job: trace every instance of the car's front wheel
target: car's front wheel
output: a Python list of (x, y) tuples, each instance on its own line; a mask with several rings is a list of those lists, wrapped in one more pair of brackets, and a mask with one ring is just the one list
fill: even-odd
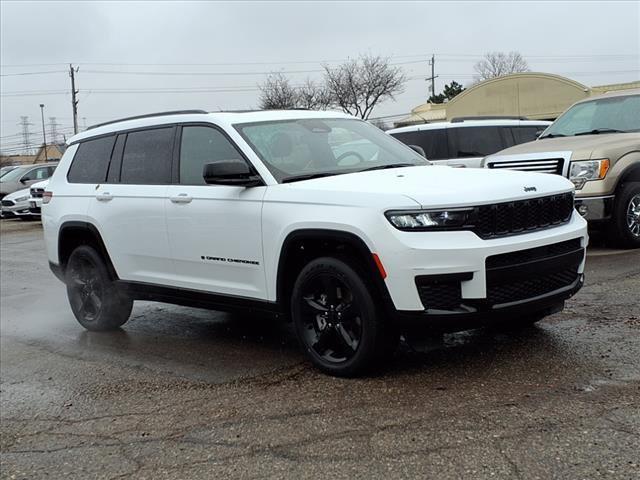
[(640, 248), (640, 182), (629, 182), (622, 186), (616, 194), (612, 218), (609, 225), (609, 235), (611, 239), (617, 245), (624, 248)]
[(297, 335), (303, 349), (312, 362), (322, 371), (337, 376), (355, 376), (364, 372), (382, 355), (389, 355), (389, 349), (384, 347), (390, 344), (389, 331), (369, 289), (362, 277), (357, 271), (344, 261), (336, 258), (325, 257), (313, 260), (302, 269), (294, 286), (291, 301), (291, 312)]
[(121, 292), (110, 277), (104, 261), (92, 246), (83, 245), (76, 248), (71, 254), (67, 263), (65, 274), (68, 297), (72, 311), (80, 324), (87, 329), (93, 331), (104, 331), (116, 329), (125, 323), (128, 319), (132, 309), (133, 301)]

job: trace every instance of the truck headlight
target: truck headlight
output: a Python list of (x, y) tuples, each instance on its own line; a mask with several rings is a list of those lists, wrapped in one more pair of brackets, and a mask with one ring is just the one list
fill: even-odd
[(424, 210), (402, 211), (390, 211), (385, 213), (386, 217), (392, 225), (401, 230), (421, 230), (454, 229), (468, 225), (473, 209), (449, 209), (451, 210), (429, 211)]
[(573, 182), (576, 189), (578, 190), (582, 189), (587, 181), (604, 179), (605, 177), (610, 165), (609, 159), (600, 159), (598, 160), (576, 161), (571, 162), (569, 172), (569, 179)]

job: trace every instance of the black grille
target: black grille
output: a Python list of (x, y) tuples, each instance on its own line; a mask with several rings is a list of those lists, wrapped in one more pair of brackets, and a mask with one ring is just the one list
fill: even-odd
[(515, 281), (499, 284), (487, 284), (487, 298), (490, 303), (494, 304), (502, 304), (532, 298), (572, 285), (578, 278), (577, 268), (567, 268), (559, 271), (543, 274), (535, 275)]
[(39, 188), (37, 189), (31, 189), (30, 191), (30, 195), (34, 198), (41, 198), (43, 197), (44, 189)]
[(416, 278), (416, 283), (420, 299), (425, 309), (450, 310), (458, 307), (461, 303), (461, 291), (460, 280), (446, 280), (440, 281), (431, 279), (427, 276), (420, 276)]
[(516, 251), (498, 255), (491, 256), (486, 259), (486, 268), (489, 269), (539, 260), (575, 251), (581, 249), (581, 242), (579, 238), (535, 248)]
[(2, 200), (1, 203), (2, 206), (7, 206), (7, 207), (15, 205), (14, 204), (14, 202), (10, 200)]
[(565, 193), (550, 196), (518, 201), (482, 206), (477, 207), (475, 225), (473, 229), (480, 237), (486, 239), (533, 231), (563, 224), (569, 222), (573, 209), (573, 193)]

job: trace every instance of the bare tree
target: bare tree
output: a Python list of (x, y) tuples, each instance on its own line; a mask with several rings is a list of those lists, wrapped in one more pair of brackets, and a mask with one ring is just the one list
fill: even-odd
[(477, 82), (513, 73), (529, 71), (530, 70), (527, 62), (519, 52), (512, 51), (508, 53), (500, 52), (492, 52), (488, 53), (478, 62), (473, 66), (477, 74), (474, 78)]
[(259, 86), (261, 92), (259, 102), (260, 108), (264, 110), (279, 109), (291, 109), (297, 107), (298, 99), (298, 94), (294, 87), (292, 87), (288, 79), (281, 73), (273, 73), (268, 76), (265, 82)]
[(396, 95), (402, 92), (406, 78), (401, 69), (390, 65), (388, 58), (377, 56), (364, 55), (354, 60), (349, 61), (334, 68), (324, 65), (326, 85), (336, 105), (347, 113), (364, 119), (368, 118), (376, 104), (386, 99), (394, 99)]
[(317, 85), (314, 81), (307, 79), (304, 84), (297, 89), (297, 107), (313, 110), (323, 110), (329, 108), (333, 103), (333, 99), (331, 93), (325, 85)]

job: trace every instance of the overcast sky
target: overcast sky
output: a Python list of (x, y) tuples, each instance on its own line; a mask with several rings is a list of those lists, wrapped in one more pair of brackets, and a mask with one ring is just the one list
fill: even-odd
[(114, 118), (163, 110), (198, 108), (210, 110), (253, 108), (258, 102), (257, 86), (269, 71), (287, 71), (296, 84), (306, 77), (319, 78), (322, 62), (334, 63), (364, 53), (388, 56), (405, 71), (409, 79), (403, 94), (377, 108), (373, 116), (403, 114), (427, 100), (428, 57), (436, 54), (436, 91), (453, 79), (464, 84), (472, 81), (474, 64), (485, 52), (518, 50), (526, 57), (532, 70), (562, 74), (590, 86), (640, 80), (640, 2), (542, 2), (352, 2), (111, 2), (1, 1), (1, 148), (8, 152), (20, 146), (20, 116), (29, 116), (32, 143), (41, 142), (42, 132), (39, 104), (45, 103), (45, 122), (56, 116), (59, 133), (70, 133), (72, 122), (68, 62), (78, 66), (79, 118), (80, 127)]

